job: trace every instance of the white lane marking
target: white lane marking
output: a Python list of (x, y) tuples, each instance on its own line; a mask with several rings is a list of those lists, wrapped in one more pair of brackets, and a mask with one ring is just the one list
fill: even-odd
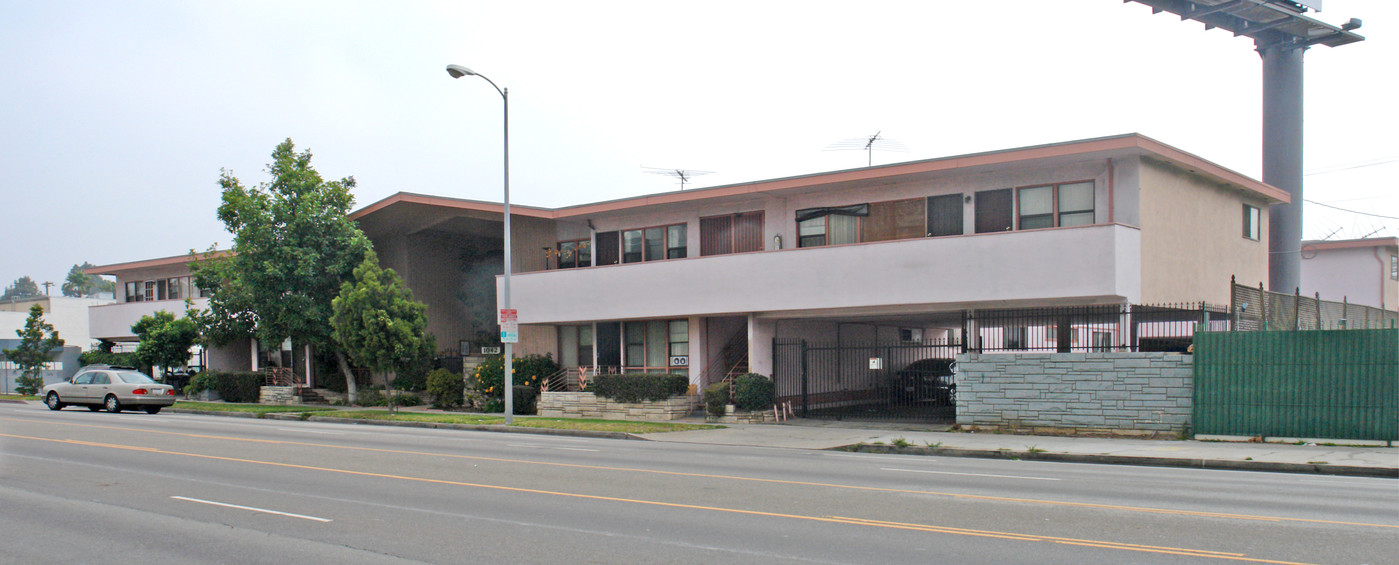
[(331, 522), (332, 520), (324, 518), (277, 511), (266, 509), (231, 504), (179, 496), (172, 496), (169, 498), (180, 500), (224, 507), (251, 511), (304, 519), (326, 523)]
[(1063, 479), (1056, 478), (1034, 477), (992, 474), (964, 473), (953, 472), (921, 470), (893, 468), (881, 468), (880, 470), (887, 471), (937, 474), (999, 478), (1021, 479), (1028, 480), (1059, 481)]
[(601, 450), (595, 449), (586, 448), (566, 447), (556, 447), (552, 449), (563, 450), (577, 451), (594, 452), (598, 452)]

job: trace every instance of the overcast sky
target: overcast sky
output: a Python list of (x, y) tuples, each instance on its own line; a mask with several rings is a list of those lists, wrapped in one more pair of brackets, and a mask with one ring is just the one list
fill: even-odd
[[(511, 91), (512, 202), (551, 207), (676, 190), (676, 179), (644, 172), (643, 166), (709, 171), (690, 188), (865, 166), (865, 152), (827, 150), (833, 144), (878, 133), (908, 150), (874, 152), (876, 164), (1138, 132), (1257, 178), (1261, 162), (1261, 64), (1250, 40), (1120, 0), (926, 0), (914, 2), (409, 2), (239, 2), (35, 2), (0, 0), (0, 182), (5, 212), (0, 223), (0, 286), (25, 275), (59, 284), (73, 263), (105, 264), (176, 255), (232, 240), (216, 218), (219, 170), (226, 167), (247, 184), (263, 182), (271, 149), (286, 137), (315, 154), (314, 166), (327, 178), (356, 177), (357, 209), (399, 191), (499, 201), (501, 183), (500, 96), (480, 79), (451, 80), (443, 68), (452, 62), (473, 68)], [(1327, 0), (1318, 18), (1334, 24), (1361, 17), (1363, 43), (1310, 49), (1306, 56), (1306, 197), (1321, 204), (1399, 218), (1399, 110), (1395, 90), (1399, 53), (1399, 1)], [(1306, 205), (1308, 238), (1399, 235), (1399, 221)]]

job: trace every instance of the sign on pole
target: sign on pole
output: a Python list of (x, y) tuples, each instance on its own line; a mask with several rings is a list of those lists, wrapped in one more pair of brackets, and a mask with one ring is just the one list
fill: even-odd
[(519, 343), (518, 326), (518, 311), (515, 309), (499, 309), (499, 315), (500, 337), (502, 343)]

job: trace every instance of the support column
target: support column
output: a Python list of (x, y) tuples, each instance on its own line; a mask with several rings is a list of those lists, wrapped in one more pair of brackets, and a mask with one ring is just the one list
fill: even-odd
[(1283, 44), (1260, 49), (1263, 65), (1263, 134), (1262, 181), (1290, 193), (1291, 203), (1272, 206), (1269, 210), (1268, 240), (1269, 244), (1269, 284), (1272, 291), (1290, 293), (1300, 286), (1300, 246), (1303, 224), (1303, 74), (1303, 57), (1305, 48), (1294, 44)]

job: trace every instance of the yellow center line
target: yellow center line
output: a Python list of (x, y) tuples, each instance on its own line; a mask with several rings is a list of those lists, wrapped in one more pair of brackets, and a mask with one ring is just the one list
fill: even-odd
[[(1103, 504), (917, 490), (764, 478), (632, 468), (535, 461), (516, 459), (339, 445), (297, 441), (254, 439), (215, 435), (140, 429), (126, 427), (64, 422), (58, 424), (80, 427), (250, 443), (311, 447), (403, 455), (425, 456), (515, 464), (522, 464), (617, 472), (643, 473), (661, 475), (815, 487), (899, 494), (910, 494), (967, 500), (1016, 503), (1182, 516), (1273, 522), (1288, 522), (1399, 529), (1399, 525), (1213, 512)], [(45, 420), (1, 418), (0, 419), (34, 423), (56, 424)]]
[(203, 459), (368, 477), (493, 490), (652, 506), (851, 525), (1033, 542), (1045, 542), (1108, 549), (1211, 558), (1226, 560), (1289, 565), (1309, 565), (1302, 563), (1250, 558), (1244, 554), (1159, 546), (1150, 546), (1115, 542), (969, 529), (832, 516), (815, 516), (627, 498), (468, 482), (334, 468), (174, 451), (137, 446), (36, 437), (0, 433), (0, 437), (154, 453)]

